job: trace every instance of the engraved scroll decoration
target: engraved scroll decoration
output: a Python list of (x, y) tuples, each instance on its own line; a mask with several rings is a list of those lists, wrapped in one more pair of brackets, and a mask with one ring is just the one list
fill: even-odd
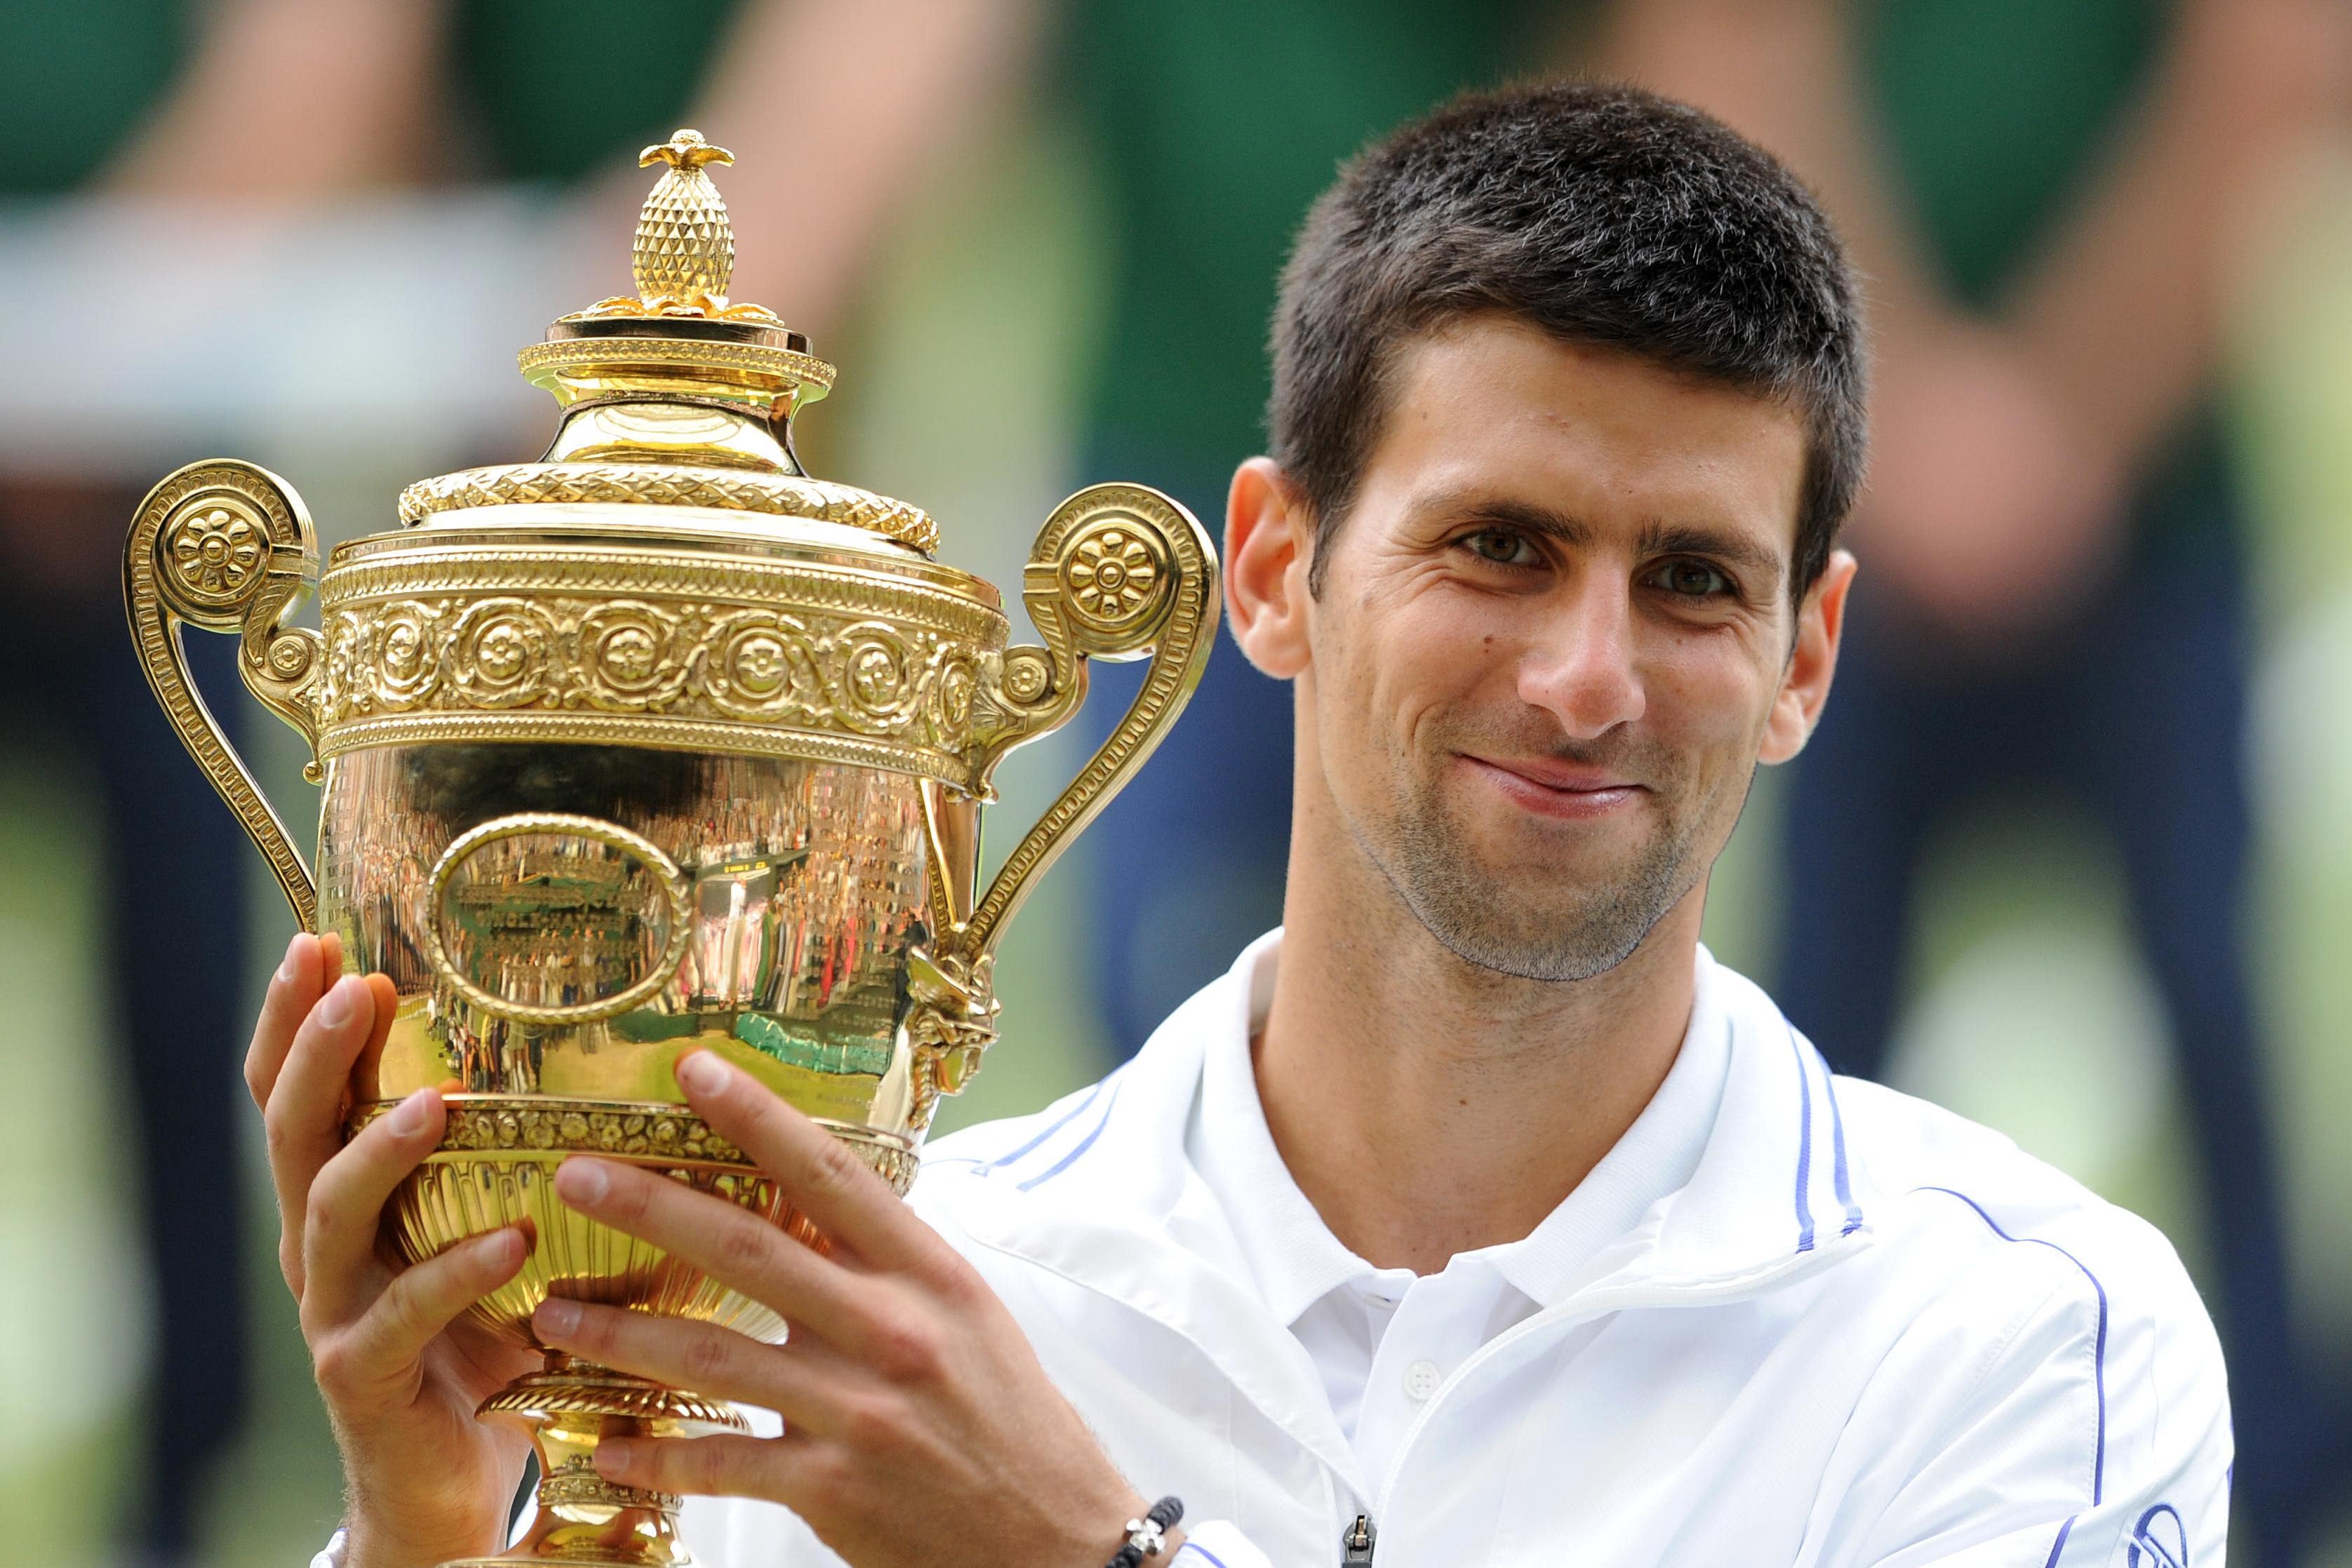
[(246, 685), (264, 705), (304, 736), (313, 753), (305, 776), (317, 781), (319, 721), (314, 699), (323, 665), (320, 632), (285, 623), (294, 603), (317, 576), (317, 546), (312, 524), (299, 498), (280, 478), (252, 464), (221, 458), (190, 465), (168, 476), (141, 502), (125, 548), (124, 601), (143, 670), (173, 727), (268, 861), (303, 929), (316, 926), (316, 885), (301, 854), (192, 683), (181, 638), (183, 626), (240, 633), (239, 669)]
[[(756, 1168), (755, 1162), (687, 1106), (656, 1107), (550, 1096), (455, 1096), (446, 1101), (446, 1126), (436, 1155), (478, 1155), (520, 1158), (582, 1153), (646, 1157), (664, 1162)], [(912, 1184), (919, 1162), (906, 1140), (863, 1126), (818, 1118), (819, 1124), (845, 1142), (901, 1197)], [(399, 1102), (368, 1102), (354, 1107), (344, 1129), (347, 1141)]]
[[(564, 462), (475, 468), (421, 480), (407, 486), (399, 497), (399, 515), (404, 524), (414, 524), (434, 515), (481, 507), (546, 504), (653, 504), (802, 517), (860, 528), (898, 540), (929, 555), (939, 544), (939, 525), (924, 512), (908, 504), (845, 486), (797, 476), (717, 470), (655, 464)], [(542, 346), (580, 355), (589, 351), (575, 343)]]
[(1040, 531), (1024, 571), (1024, 601), (1045, 644), (1013, 646), (983, 666), (974, 696), (974, 768), (982, 788), (1006, 753), (1056, 728), (1075, 715), (1087, 695), (1086, 659), (1153, 660), (1139, 693), (1112, 734), (1011, 854), (967, 922), (951, 919), (938, 866), (934, 868), (934, 919), (944, 938), (909, 975), (915, 1006), (908, 1028), (917, 1049), (919, 1120), (928, 1120), (930, 1096), (959, 1092), (996, 1035), (992, 975), (993, 946), (1039, 876), (1108, 802), (1161, 741), (1202, 679), (1220, 609), (1218, 563), (1209, 537), (1191, 513), (1173, 499), (1144, 486), (1108, 484), (1088, 487), (1061, 503)]
[[(515, 715), (505, 722), (541, 738), (629, 739), (646, 733), (634, 726), (617, 737), (572, 728), (598, 716), (710, 726), (714, 733), (681, 737), (707, 747), (806, 753), (862, 765), (888, 765), (962, 785), (973, 782), (968, 746), (984, 640), (899, 614), (835, 612), (805, 604), (777, 608), (713, 601), (553, 592), (536, 585), (515, 592), (424, 592), (330, 608), (325, 618), (326, 670), (318, 696), (330, 754), (398, 732), (407, 716)], [(830, 737), (838, 745), (824, 751), (810, 737)]]

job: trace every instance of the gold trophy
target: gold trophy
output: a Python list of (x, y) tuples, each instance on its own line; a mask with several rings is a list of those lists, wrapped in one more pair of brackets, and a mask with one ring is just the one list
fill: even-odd
[[(551, 1293), (720, 1323), (773, 1341), (785, 1326), (771, 1311), (555, 1199), (554, 1167), (573, 1151), (632, 1160), (729, 1198), (822, 1247), (776, 1185), (684, 1106), (671, 1071), (687, 1051), (715, 1050), (847, 1142), (903, 1195), (939, 1097), (964, 1086), (996, 1032), (992, 953), (1025, 893), (1164, 736), (1202, 675), (1218, 613), (1215, 555), (1198, 521), (1168, 497), (1135, 485), (1097, 485), (1066, 500), (1044, 524), (1024, 572), (1024, 598), (1045, 644), (1012, 646), (995, 588), (932, 560), (936, 525), (911, 505), (807, 476), (793, 452), (791, 416), (828, 392), (835, 372), (766, 308), (728, 301), (733, 237), (706, 167), (731, 155), (684, 130), (640, 159), (667, 165), (642, 212), (632, 257), (637, 290), (562, 319), (520, 364), (562, 408), (543, 459), (424, 479), (400, 497), (401, 528), (336, 548), (322, 575), (304, 505), (281, 479), (234, 459), (184, 466), (143, 499), (125, 549), (125, 600), (144, 670), (175, 728), (270, 862), (303, 927), (339, 933), (349, 965), (390, 975), (401, 997), (387, 1042), (354, 1071), (350, 1131), (425, 1085), (446, 1091), (446, 1134), (387, 1211), (387, 1234), (412, 1262), (497, 1227), (525, 1223), (536, 1239), (522, 1273), (475, 1310), (498, 1333), (532, 1345), (530, 1313)], [(744, 1430), (732, 1406), (552, 1354), (479, 1410), (530, 1427), (541, 1467), (535, 1521), (506, 1563), (685, 1563), (671, 1496), (609, 1485), (590, 1463), (601, 1436)], [(179, 636), (185, 625), (238, 634), (246, 686), (310, 742), (322, 796), (315, 878), (190, 684)], [(982, 891), (979, 818), (1001, 758), (1069, 720), (1085, 697), (1088, 658), (1153, 662), (1129, 713)], [(315, 581), (322, 630), (288, 622)]]

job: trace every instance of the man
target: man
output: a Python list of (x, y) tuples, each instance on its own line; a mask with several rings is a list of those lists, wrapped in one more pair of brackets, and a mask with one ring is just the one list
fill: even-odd
[[(2275, 1149), (2273, 1079), (2245, 940), (2256, 827), (2247, 747), (2252, 657), (2261, 640), (2247, 581), (2254, 517), (2244, 465), (2218, 413), (2228, 320), (2277, 223), (2263, 215), (2341, 131), (2352, 16), (2323, 0), (2076, 0), (2057, 6), (1969, 0), (1643, 0), (1612, 7), (1617, 37), (1601, 52), (1622, 69), (1699, 102), (1799, 166), (1837, 216), (1872, 284), (1875, 363), (1873, 485), (1850, 529), (1870, 582), (1847, 627), (1836, 705), (1787, 785), (1776, 928), (1806, 935), (1781, 946), (1775, 998), (1842, 1072), (1882, 1078), (1919, 960), (1938, 843), (1987, 800), (2059, 798), (2085, 821), (2068, 833), (2115, 854), (2117, 902), (2159, 999), (2201, 1207), (2241, 1428), (2232, 1500), (2238, 1540), (2263, 1565), (2301, 1563), (2315, 1514), (2336, 1504), (2352, 1456), (2341, 1400), (2299, 1341)], [(1998, 834), (1983, 853), (2021, 852)]]
[[(685, 1533), (711, 1564), (1108, 1562), (1149, 1495), (1185, 1500), (1184, 1563), (2212, 1563), (2222, 1553), (2231, 1445), (2221, 1364), (2204, 1312), (2163, 1239), (1990, 1134), (1881, 1088), (1835, 1081), (1766, 998), (1697, 946), (1708, 870), (1736, 824), (1755, 766), (1796, 755), (1827, 700), (1854, 561), (1832, 545), (1862, 469), (1863, 347), (1853, 285), (1827, 220), (1785, 170), (1706, 117), (1629, 89), (1550, 86), (1465, 99), (1369, 151), (1314, 208), (1286, 277), (1276, 327), (1272, 456), (1241, 465), (1227, 506), (1227, 599), (1240, 646), (1296, 692), (1296, 773), (1285, 925), (1174, 1014), (1126, 1069), (1044, 1113), (944, 1139), (904, 1206), (831, 1139), (706, 1052), (679, 1064), (690, 1103), (772, 1170), (835, 1244), (827, 1257), (657, 1176), (583, 1156), (556, 1177), (567, 1202), (705, 1266), (794, 1323), (783, 1347), (675, 1320), (551, 1302), (535, 1326), (553, 1346), (779, 1414), (757, 1437), (605, 1443), (597, 1463), (617, 1483), (688, 1493)], [(303, 936), (274, 981), (251, 1057), (287, 1226), (283, 1254), (352, 1483), (346, 1564), (424, 1564), (494, 1547), (523, 1458), (513, 1437), (470, 1421), (474, 1400), (526, 1364), (460, 1318), (521, 1264), (527, 1239), (500, 1231), (394, 1276), (373, 1252), (376, 1211), (440, 1134), (442, 1106), (425, 1091), (338, 1150), (336, 1100), (383, 997)]]

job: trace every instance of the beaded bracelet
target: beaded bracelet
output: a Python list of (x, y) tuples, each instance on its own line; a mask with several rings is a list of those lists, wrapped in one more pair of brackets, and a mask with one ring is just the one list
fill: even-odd
[(1142, 1518), (1127, 1521), (1128, 1540), (1112, 1557), (1105, 1568), (1139, 1568), (1147, 1557), (1156, 1558), (1165, 1547), (1165, 1531), (1174, 1527), (1183, 1516), (1183, 1505), (1178, 1498), (1169, 1495), (1152, 1505)]

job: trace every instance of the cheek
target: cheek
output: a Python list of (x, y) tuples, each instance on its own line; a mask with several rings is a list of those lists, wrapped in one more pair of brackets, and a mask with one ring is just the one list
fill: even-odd
[(1360, 636), (1355, 614), (1318, 616), (1309, 662), (1314, 692), (1312, 720), (1325, 787), (1343, 798), (1379, 758), (1381, 725), (1376, 704), (1380, 672), (1359, 654)]
[(1402, 742), (1410, 727), (1431, 708), (1458, 696), (1475, 678), (1480, 641), (1470, 618), (1447, 609), (1442, 594), (1413, 591), (1409, 584), (1394, 584), (1388, 592), (1368, 592), (1349, 602), (1346, 616), (1328, 618), (1315, 657), (1328, 691), (1336, 674), (1341, 685), (1333, 692), (1358, 727), (1374, 732), (1359, 741), (1386, 737)]
[(1402, 750), (1414, 751), (1429, 726), (1445, 724), (1451, 716), (1517, 707), (1517, 640), (1490, 616), (1480, 618), (1444, 603), (1442, 595), (1432, 595), (1385, 621), (1380, 629), (1376, 657), (1366, 662), (1372, 671), (1368, 690), (1368, 717), (1388, 730), (1392, 744)]
[(1712, 768), (1724, 758), (1742, 769), (1754, 761), (1769, 714), (1778, 682), (1760, 668), (1749, 650), (1728, 635), (1717, 638), (1678, 639), (1647, 663), (1647, 726), (1703, 769)]

